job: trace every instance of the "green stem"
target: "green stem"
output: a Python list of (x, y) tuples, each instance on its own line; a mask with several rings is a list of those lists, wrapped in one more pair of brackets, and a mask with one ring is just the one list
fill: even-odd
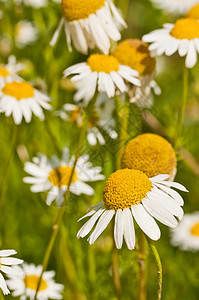
[(147, 283), (146, 284), (147, 275), (146, 277), (147, 271), (147, 255), (146, 242), (146, 238), (144, 233), (142, 231), (141, 234), (139, 246), (138, 260), (140, 273), (139, 276), (139, 289), (138, 300), (146, 300), (146, 289)]
[(13, 131), (12, 138), (12, 143), (10, 149), (11, 149), (9, 154), (8, 157), (7, 162), (6, 162), (4, 170), (3, 175), (0, 192), (0, 199), (1, 207), (3, 203), (2, 203), (6, 192), (10, 167), (14, 153), (16, 149), (17, 139), (18, 130), (18, 126), (15, 124), (13, 124), (12, 133)]
[(184, 67), (183, 74), (183, 87), (182, 98), (182, 102), (178, 113), (177, 124), (174, 140), (174, 148), (177, 149), (178, 147), (178, 141), (180, 137), (182, 130), (183, 126), (184, 114), (185, 111), (188, 94), (188, 69), (185, 65)]
[(44, 122), (46, 129), (46, 130), (51, 140), (53, 146), (59, 157), (61, 157), (62, 153), (62, 152), (58, 146), (56, 145), (58, 145), (57, 140), (54, 134), (51, 129), (49, 122), (46, 118)]
[(147, 237), (148, 244), (155, 258), (156, 263), (157, 267), (158, 283), (158, 295), (157, 300), (161, 300), (162, 288), (162, 266), (159, 254), (155, 246), (151, 240)]
[(117, 297), (118, 300), (121, 300), (121, 289), (120, 276), (119, 271), (118, 258), (118, 254), (117, 249), (115, 245), (114, 239), (113, 237), (113, 241), (112, 258), (112, 264), (113, 280)]
[(56, 220), (52, 228), (52, 232), (49, 241), (44, 257), (42, 265), (42, 270), (38, 283), (34, 299), (36, 300), (39, 289), (43, 275), (47, 267), (49, 260), (53, 247), (57, 234), (60, 228), (60, 226), (65, 210), (65, 208), (68, 202), (70, 194), (70, 188), (72, 181), (73, 175), (75, 171), (76, 165), (79, 158), (80, 157), (83, 144), (87, 131), (88, 125), (97, 97), (97, 93), (96, 93), (93, 98), (90, 102), (88, 106), (87, 111), (84, 116), (84, 125), (82, 128), (79, 139), (72, 170), (71, 173), (68, 184), (68, 188), (65, 194), (64, 199), (62, 205), (59, 210), (58, 213)]
[(121, 161), (124, 150), (126, 143), (128, 127), (129, 114), (130, 108), (130, 104), (128, 100), (126, 99), (125, 98), (125, 102), (121, 107), (121, 99), (119, 98), (116, 99), (117, 103), (117, 113), (120, 126), (119, 145), (118, 153), (117, 154), (117, 161), (116, 165), (117, 169), (121, 169)]

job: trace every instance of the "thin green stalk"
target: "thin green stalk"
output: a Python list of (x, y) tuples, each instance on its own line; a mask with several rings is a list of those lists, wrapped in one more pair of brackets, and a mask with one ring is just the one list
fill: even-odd
[(141, 233), (140, 241), (139, 245), (138, 256), (139, 269), (140, 273), (139, 276), (139, 289), (138, 300), (146, 300), (146, 295), (147, 277), (147, 254), (148, 254), (146, 246), (146, 238), (144, 233), (142, 231)]
[(157, 267), (158, 284), (158, 295), (157, 300), (161, 300), (162, 290), (162, 266), (159, 254), (156, 247), (155, 246), (151, 240), (147, 237), (148, 244), (155, 258), (156, 263)]
[(3, 203), (2, 203), (6, 192), (8, 180), (9, 173), (12, 160), (14, 152), (15, 152), (16, 148), (17, 140), (18, 130), (18, 126), (15, 124), (13, 124), (12, 131), (13, 132), (12, 137), (12, 141), (10, 149), (10, 154), (9, 152), (8, 158), (6, 162), (3, 174), (3, 176), (0, 191), (0, 205), (2, 206)]
[(51, 140), (53, 146), (59, 157), (61, 157), (62, 153), (61, 149), (58, 146), (57, 140), (54, 134), (51, 129), (50, 125), (47, 119), (46, 118), (44, 122), (46, 129), (46, 130)]
[(83, 144), (87, 131), (88, 125), (97, 97), (97, 93), (96, 93), (93, 98), (90, 102), (85, 115), (84, 120), (84, 125), (82, 128), (79, 139), (72, 170), (71, 173), (68, 184), (68, 188), (65, 194), (64, 199), (62, 205), (59, 210), (58, 213), (56, 220), (52, 228), (52, 232), (49, 241), (44, 257), (42, 265), (42, 270), (38, 283), (34, 299), (36, 300), (39, 289), (43, 275), (47, 267), (49, 260), (53, 247), (57, 234), (60, 228), (60, 226), (65, 210), (65, 208), (68, 202), (70, 194), (70, 188), (72, 181), (73, 176), (76, 166), (78, 160), (81, 154), (81, 152)]
[(184, 117), (184, 113), (185, 111), (188, 94), (188, 69), (185, 65), (184, 67), (183, 74), (183, 87), (182, 96), (182, 100), (178, 114), (177, 123), (177, 125), (174, 140), (173, 145), (174, 143), (174, 148), (177, 149), (178, 147), (178, 143), (180, 136), (182, 132)]

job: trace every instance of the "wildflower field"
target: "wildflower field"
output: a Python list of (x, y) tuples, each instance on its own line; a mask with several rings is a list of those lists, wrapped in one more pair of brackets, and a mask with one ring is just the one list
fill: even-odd
[(0, 299), (42, 300), (53, 299), (80, 300), (177, 300), (199, 300), (199, 191), (199, 64), (198, 60), (199, 44), (199, 1), (195, 0), (37, 0), (0, 0), (0, 171)]

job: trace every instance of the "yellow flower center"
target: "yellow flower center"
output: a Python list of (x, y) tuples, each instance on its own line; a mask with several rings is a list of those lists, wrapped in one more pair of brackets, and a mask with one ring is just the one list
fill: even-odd
[(118, 60), (114, 57), (110, 55), (96, 54), (91, 54), (87, 61), (87, 65), (90, 67), (93, 72), (102, 72), (109, 73), (112, 71), (116, 71), (116, 73), (119, 69), (119, 64)]
[(5, 95), (8, 95), (13, 97), (19, 100), (32, 97), (34, 96), (34, 90), (32, 86), (29, 83), (25, 82), (19, 82), (13, 81), (15, 82), (7, 83), (6, 83), (2, 89), (2, 93)]
[[(26, 275), (24, 279), (24, 281), (26, 288), (28, 288), (32, 290), (36, 291), (39, 279), (39, 276), (35, 275)], [(40, 284), (39, 291), (43, 291), (44, 290), (47, 288), (47, 284), (45, 280), (43, 279), (42, 279)]]
[(104, 5), (105, 0), (80, 0), (82, 1), (76, 0), (62, 0), (61, 5), (62, 14), (65, 19), (70, 22), (77, 20), (89, 18), (89, 15), (93, 14)]
[(199, 4), (197, 4), (194, 6), (188, 11), (187, 16), (188, 18), (192, 18), (199, 19)]
[(110, 176), (106, 182), (103, 192), (103, 198), (105, 205), (108, 209), (117, 210), (119, 209), (130, 208), (132, 205), (139, 204), (149, 191), (151, 190), (152, 184), (151, 182), (145, 174), (137, 170), (127, 169), (122, 169), (124, 170), (119, 170), (112, 174)]
[(2, 66), (0, 66), (0, 77), (5, 77), (9, 75), (10, 75), (10, 74), (7, 69)]
[(191, 230), (190, 230), (192, 235), (197, 236), (199, 237), (199, 222), (198, 222), (192, 226)]
[(170, 143), (166, 140), (160, 136), (155, 134), (142, 134), (131, 140), (127, 145), (123, 154), (122, 161), (122, 167), (127, 168), (139, 170), (146, 174), (149, 178), (160, 174), (167, 174), (172, 175), (175, 170), (177, 162), (176, 161), (176, 155), (174, 150)]
[(173, 28), (170, 33), (170, 35), (178, 39), (188, 39), (190, 40), (195, 38), (199, 38), (199, 24), (198, 20), (191, 18), (183, 18), (178, 20), (177, 20)]
[(156, 63), (155, 59), (151, 57), (150, 53), (148, 49), (148, 45), (140, 40), (136, 39), (128, 39), (118, 44), (118, 45), (114, 50), (112, 54), (115, 58), (116, 57), (120, 64), (125, 65), (127, 65), (133, 69), (137, 70), (138, 71), (140, 75), (147, 75), (153, 73), (155, 69)]
[(70, 111), (68, 112), (69, 116), (71, 122), (76, 122), (81, 112), (81, 108), (78, 107), (76, 108), (72, 111)]
[(93, 111), (89, 121), (88, 126), (91, 128), (97, 125), (97, 121), (98, 122), (100, 118), (98, 114), (94, 109)]
[[(72, 168), (68, 166), (64, 167), (63, 166), (59, 166), (58, 168), (52, 170), (49, 175), (48, 178), (49, 181), (55, 186), (61, 187), (63, 186), (67, 186), (69, 182), (70, 177), (72, 172)], [(78, 179), (76, 171), (73, 174), (72, 180), (71, 183), (74, 183)]]

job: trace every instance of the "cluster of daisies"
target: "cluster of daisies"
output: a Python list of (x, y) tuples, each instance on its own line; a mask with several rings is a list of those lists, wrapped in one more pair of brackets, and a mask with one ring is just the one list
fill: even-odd
[[(198, 5), (190, 9), (184, 18), (177, 20), (175, 24), (165, 24), (164, 29), (158, 30), (144, 36), (143, 40), (135, 39), (128, 39), (118, 43), (115, 47), (111, 47), (112, 41), (117, 42), (121, 39), (120, 29), (127, 26), (116, 7), (111, 0), (69, 0), (61, 0), (61, 7), (62, 17), (50, 43), (52, 47), (58, 40), (60, 32), (64, 26), (69, 52), (74, 48), (86, 56), (90, 50), (99, 50), (89, 55), (85, 61), (69, 67), (63, 72), (63, 77), (69, 77), (76, 90), (74, 97), (74, 103), (66, 103), (61, 110), (54, 113), (66, 122), (71, 122), (81, 129), (84, 125), (84, 117), (91, 100), (96, 97), (95, 106), (88, 121), (87, 136), (88, 143), (92, 146), (105, 144), (104, 132), (112, 139), (116, 139), (118, 135), (115, 128), (115, 121), (112, 116), (115, 109), (114, 97), (120, 97), (120, 101), (134, 103), (140, 106), (151, 104), (152, 95), (151, 90), (160, 95), (160, 90), (154, 79), (156, 68), (155, 56), (165, 54), (169, 56), (178, 51), (180, 56), (186, 56), (186, 66), (190, 68), (196, 64), (199, 47), (199, 9)], [(177, 168), (176, 154), (170, 143), (161, 136), (154, 134), (142, 134), (130, 140), (124, 150), (121, 160), (121, 168), (109, 176), (105, 183), (101, 202), (90, 208), (87, 214), (80, 219), (89, 218), (76, 234), (78, 238), (87, 236), (91, 232), (88, 241), (92, 245), (114, 218), (114, 238), (117, 249), (121, 249), (124, 239), (129, 250), (135, 249), (137, 226), (152, 240), (159, 240), (161, 233), (157, 221), (172, 228), (172, 243), (180, 246), (184, 249), (199, 249), (199, 213), (185, 216), (183, 220), (183, 198), (177, 190), (188, 192), (184, 186), (174, 181)], [(94, 166), (89, 160), (89, 156), (85, 154), (79, 157), (71, 156), (68, 148), (64, 148), (62, 158), (53, 157), (49, 158), (43, 154), (34, 157), (31, 162), (25, 162), (25, 170), (28, 174), (23, 181), (31, 185), (31, 191), (35, 193), (46, 192), (46, 203), (50, 205), (54, 203), (61, 207), (67, 190), (76, 195), (94, 195), (94, 189), (88, 183), (105, 179), (101, 167)], [(8, 117), (12, 115), (15, 123), (19, 125), (24, 117), (25, 122), (31, 122), (33, 113), (43, 121), (44, 117), (44, 110), (51, 110), (50, 98), (33, 87), (30, 83), (23, 80), (18, 74), (22, 67), (11, 58), (7, 65), (0, 65), (0, 111)], [(16, 254), (15, 250), (0, 250), (0, 270), (8, 275), (9, 280), (5, 281), (0, 272), (0, 286), (4, 294), (8, 294), (10, 287), (13, 296), (21, 299), (34, 298), (42, 270), (41, 266), (28, 265), (18, 266), (24, 261), (9, 256)], [(43, 273), (37, 297), (39, 299), (62, 299), (63, 285), (54, 282), (54, 271), (48, 271)], [(46, 5), (47, 1), (35, 1), (25, 0), (17, 1), (17, 5), (28, 4), (38, 7)], [(171, 8), (170, 1), (164, 1), (167, 5)], [(185, 0), (184, 11), (188, 6)], [(153, 0), (154, 4), (162, 1)], [(149, 47), (145, 42), (152, 43)]]

